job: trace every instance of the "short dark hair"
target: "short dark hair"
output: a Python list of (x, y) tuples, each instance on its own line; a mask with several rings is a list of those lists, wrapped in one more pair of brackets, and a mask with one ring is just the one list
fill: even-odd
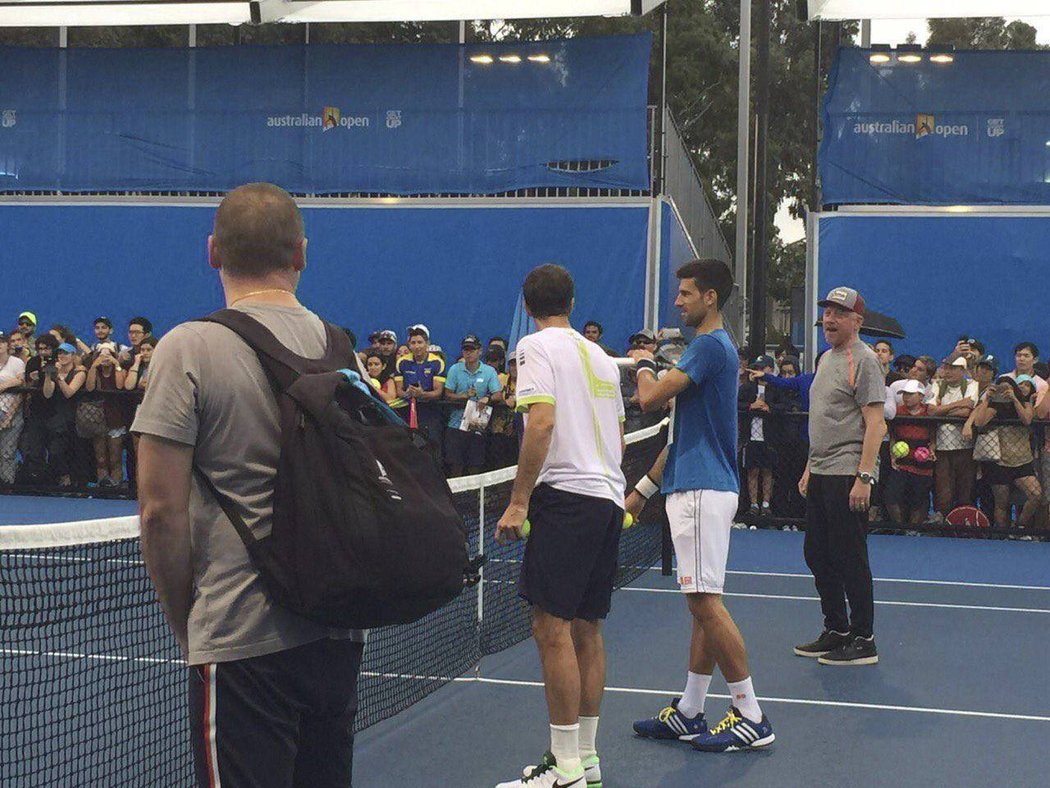
[(62, 337), (62, 341), (75, 345), (77, 340), (75, 333), (67, 326), (60, 324), (54, 324), (50, 330), (59, 332)]
[(598, 329), (599, 334), (603, 334), (604, 330), (602, 325), (596, 321), (592, 320), (588, 320), (584, 325), (584, 330), (590, 327), (594, 327)]
[(697, 287), (702, 292), (714, 289), (717, 295), (717, 308), (721, 311), (732, 294), (734, 285), (733, 276), (727, 264), (718, 260), (705, 258), (694, 260), (683, 265), (677, 270), (676, 275), (679, 280), (692, 279)]
[(153, 330), (153, 326), (150, 320), (141, 316), (137, 316), (130, 319), (128, 323), (129, 328), (133, 325), (137, 324), (141, 326), (143, 330), (146, 334), (152, 334)]
[(417, 326), (414, 326), (408, 330), (406, 341), (414, 336), (418, 336), (423, 338), (429, 343), (429, 336), (425, 330)]
[(236, 188), (227, 194), (216, 211), (214, 226), (214, 244), (223, 269), (236, 276), (257, 278), (273, 272), (292, 268), (294, 255), (298, 251), (305, 236), (304, 222), (298, 207), (290, 195), (278, 186), (268, 183), (251, 183)]
[(38, 347), (43, 344), (50, 348), (52, 351), (56, 350), (60, 342), (53, 335), (46, 333), (35, 337), (35, 346)]
[(143, 346), (150, 346), (156, 348), (159, 341), (156, 337), (151, 335), (144, 338), (140, 344), (140, 348)]
[(509, 348), (509, 342), (507, 338), (500, 336), (494, 336), (489, 339), (488, 344), (490, 346), (494, 343), (500, 343), (503, 347), (505, 349)]
[(915, 363), (921, 363), (927, 368), (928, 377), (933, 377), (939, 366), (938, 362), (933, 357), (926, 355), (917, 358)]
[(574, 282), (568, 271), (561, 266), (553, 264), (545, 264), (530, 271), (523, 284), (524, 299), (529, 311), (533, 317), (542, 319), (554, 316), (567, 315), (571, 312), (574, 293)]
[(1039, 351), (1037, 346), (1033, 342), (1027, 341), (1023, 341), (1015, 346), (1014, 351), (1013, 351), (1015, 355), (1022, 350), (1026, 349), (1030, 350), (1033, 356), (1038, 359), (1039, 357)]
[(886, 345), (889, 349), (891, 353), (894, 352), (894, 348), (891, 342), (888, 339), (882, 338), (877, 340), (874, 344), (875, 348), (876, 347), (881, 344)]

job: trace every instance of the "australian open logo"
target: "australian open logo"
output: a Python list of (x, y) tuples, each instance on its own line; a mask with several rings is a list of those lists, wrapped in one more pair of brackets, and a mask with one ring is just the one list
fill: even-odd
[(987, 122), (987, 136), (994, 139), (1005, 135), (1005, 118), (990, 118)]
[(10, 128), (15, 126), (17, 121), (16, 114), (16, 110), (12, 109), (4, 109), (0, 115), (0, 125), (4, 128)]
[(323, 110), (322, 117), (323, 121), (321, 130), (326, 131), (340, 126), (341, 112), (338, 107), (326, 106)]

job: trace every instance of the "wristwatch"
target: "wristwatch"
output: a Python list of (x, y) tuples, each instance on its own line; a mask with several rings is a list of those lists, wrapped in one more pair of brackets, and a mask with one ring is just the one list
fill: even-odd
[(870, 485), (874, 485), (876, 481), (875, 476), (871, 474), (866, 472), (861, 471), (856, 474), (857, 478), (864, 483)]

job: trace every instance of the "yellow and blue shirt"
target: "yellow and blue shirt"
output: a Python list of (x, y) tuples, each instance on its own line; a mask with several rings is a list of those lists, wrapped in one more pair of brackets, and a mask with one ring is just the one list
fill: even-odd
[(424, 361), (417, 363), (412, 355), (405, 356), (397, 361), (395, 381), (403, 384), (405, 390), (411, 386), (418, 386), (424, 391), (433, 391), (435, 382), (445, 382), (445, 364), (439, 355), (430, 353)]

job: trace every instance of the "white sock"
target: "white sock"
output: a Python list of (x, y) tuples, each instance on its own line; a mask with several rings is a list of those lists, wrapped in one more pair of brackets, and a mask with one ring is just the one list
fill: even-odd
[(732, 705), (737, 708), (744, 717), (754, 722), (761, 722), (763, 715), (755, 694), (751, 678), (750, 676), (739, 682), (726, 682), (731, 693)]
[(599, 722), (599, 716), (589, 717), (580, 715), (579, 720), (579, 754), (582, 762), (597, 755), (596, 746), (596, 735)]
[(699, 714), (703, 712), (707, 693), (712, 680), (712, 676), (689, 671), (687, 677), (686, 687), (678, 704), (678, 709), (685, 717), (694, 718)]
[(579, 749), (580, 725), (578, 723), (571, 725), (550, 725), (551, 737), (551, 751), (554, 756), (558, 770), (570, 776), (582, 767)]

